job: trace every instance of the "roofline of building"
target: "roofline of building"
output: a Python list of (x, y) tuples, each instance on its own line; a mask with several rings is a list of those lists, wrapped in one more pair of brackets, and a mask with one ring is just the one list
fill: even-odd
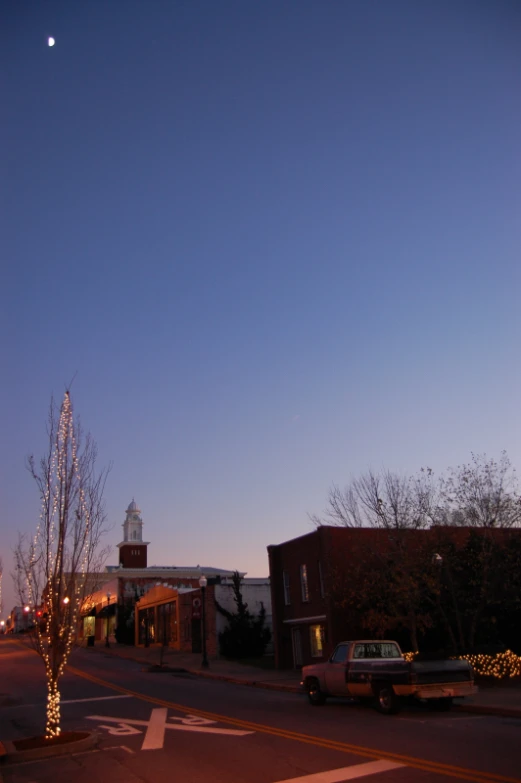
[[(115, 577), (120, 576), (146, 576), (153, 577), (158, 576), (191, 577), (195, 578), (203, 574), (210, 576), (232, 577), (235, 571), (210, 567), (151, 566), (140, 568), (125, 568), (121, 566), (113, 566), (109, 565), (105, 567), (105, 573)], [(242, 579), (246, 574), (246, 572), (239, 572)]]

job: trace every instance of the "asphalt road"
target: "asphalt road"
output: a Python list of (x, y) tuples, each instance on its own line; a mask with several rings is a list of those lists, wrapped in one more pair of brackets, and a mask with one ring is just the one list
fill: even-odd
[[(398, 716), (384, 717), (370, 708), (333, 700), (318, 708), (311, 707), (303, 696), (199, 678), (194, 675), (148, 673), (138, 664), (102, 654), (99, 650), (77, 649), (61, 682), (63, 730), (95, 730), (101, 737), (98, 749), (73, 756), (3, 766), (4, 783), (173, 783), (282, 783), (334, 783), (366, 777), (375, 783), (431, 783), (452, 778), (487, 783), (521, 782), (521, 720), (459, 713), (432, 713), (420, 707), (405, 708)], [(44, 729), (46, 692), (43, 665), (37, 655), (8, 638), (0, 642), (0, 739), (7, 740), (40, 734)]]

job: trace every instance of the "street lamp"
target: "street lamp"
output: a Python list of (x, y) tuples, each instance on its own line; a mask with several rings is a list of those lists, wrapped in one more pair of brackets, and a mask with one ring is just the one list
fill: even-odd
[(206, 643), (206, 605), (205, 596), (207, 583), (207, 579), (203, 574), (199, 579), (199, 585), (201, 589), (202, 593), (202, 635), (203, 653), (203, 657), (201, 667), (204, 668), (209, 668), (209, 663), (207, 658)]
[(109, 609), (111, 594), (109, 591), (106, 595), (107, 599), (107, 606), (106, 610), (107, 614), (106, 623), (106, 634), (105, 647), (110, 647), (109, 638)]

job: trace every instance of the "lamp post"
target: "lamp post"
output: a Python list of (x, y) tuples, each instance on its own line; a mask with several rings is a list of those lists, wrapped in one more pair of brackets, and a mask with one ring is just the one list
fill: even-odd
[(107, 609), (106, 630), (106, 634), (105, 647), (110, 647), (109, 638), (109, 609), (111, 594), (109, 591), (106, 595), (107, 599)]
[(207, 658), (206, 643), (206, 602), (205, 598), (207, 582), (207, 578), (203, 575), (200, 576), (199, 583), (202, 593), (202, 636), (203, 656), (201, 666), (203, 668), (209, 668), (209, 663)]

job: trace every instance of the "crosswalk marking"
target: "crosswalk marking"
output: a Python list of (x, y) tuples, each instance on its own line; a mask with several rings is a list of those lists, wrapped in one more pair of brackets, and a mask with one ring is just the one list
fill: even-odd
[(143, 733), (136, 726), (142, 727), (146, 729), (145, 737), (142, 746), (142, 750), (151, 750), (163, 748), (166, 729), (229, 736), (243, 736), (254, 733), (253, 731), (218, 728), (207, 724), (215, 724), (215, 721), (192, 715), (180, 716), (172, 716), (167, 721), (167, 708), (156, 708), (151, 711), (150, 720), (132, 719), (98, 715), (86, 716), (87, 720), (100, 721), (99, 727), (107, 730), (109, 734), (117, 736), (133, 735)]
[(167, 718), (167, 708), (157, 708), (152, 710), (145, 737), (142, 746), (142, 750), (149, 750), (163, 748), (166, 722)]

